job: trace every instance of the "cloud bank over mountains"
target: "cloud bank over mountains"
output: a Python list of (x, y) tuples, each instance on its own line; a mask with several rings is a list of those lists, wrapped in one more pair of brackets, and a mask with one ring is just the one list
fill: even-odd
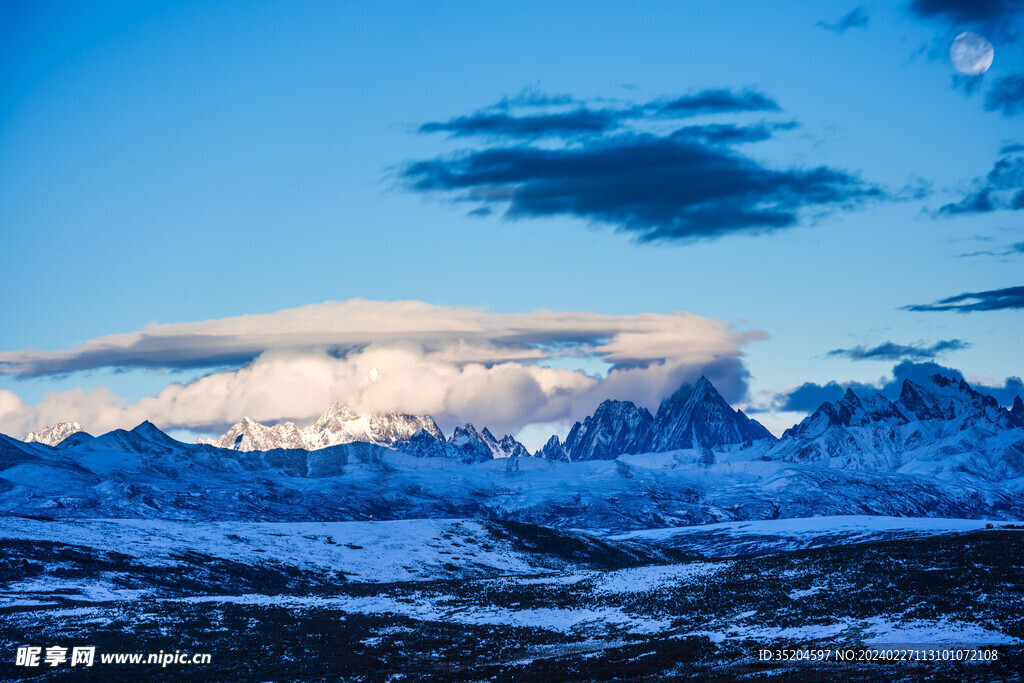
[[(756, 331), (741, 331), (724, 322), (687, 313), (614, 315), (574, 312), (492, 313), (477, 309), (447, 307), (415, 301), (384, 302), (354, 299), (308, 305), (266, 314), (238, 316), (198, 322), (151, 325), (135, 332), (98, 337), (72, 349), (54, 351), (23, 350), (0, 352), (0, 373), (24, 377), (60, 375), (100, 368), (129, 369), (211, 368), (211, 373), (187, 384), (171, 383), (156, 395), (133, 403), (102, 388), (87, 392), (79, 389), (48, 394), (38, 405), (26, 405), (12, 392), (0, 389), (0, 432), (19, 435), (43, 425), (72, 418), (95, 431), (134, 426), (146, 418), (166, 428), (216, 430), (247, 416), (264, 422), (313, 420), (334, 400), (364, 412), (431, 413), (443, 423), (471, 422), (510, 432), (532, 423), (566, 421), (592, 411), (604, 398), (618, 398), (653, 407), (682, 384), (706, 374), (729, 400), (743, 399), (748, 387), (740, 348), (767, 335)], [(596, 358), (610, 368), (606, 376), (598, 377), (565, 366), (584, 366)]]

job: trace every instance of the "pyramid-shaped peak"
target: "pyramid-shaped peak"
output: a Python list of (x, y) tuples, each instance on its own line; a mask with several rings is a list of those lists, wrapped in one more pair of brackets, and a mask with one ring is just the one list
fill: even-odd
[(739, 443), (773, 437), (764, 427), (733, 409), (706, 376), (702, 376), (694, 385), (684, 385), (671, 397), (662, 403), (656, 415), (651, 451), (664, 451), (688, 448), (710, 447), (724, 444)]
[(130, 431), (131, 434), (151, 442), (157, 442), (165, 444), (176, 444), (177, 441), (161, 430), (147, 419)]
[(851, 388), (847, 388), (840, 403), (857, 406), (861, 404), (860, 398), (857, 395)]
[(711, 382), (702, 376), (698, 382), (694, 385), (690, 400), (693, 401), (709, 402), (723, 405), (731, 408), (729, 402), (725, 399)]
[(691, 395), (703, 396), (706, 395), (718, 395), (718, 392), (712, 383), (703, 374), (693, 386), (691, 393)]
[(167, 435), (158, 428), (151, 422), (149, 420), (145, 420), (130, 431), (133, 433), (141, 436), (152, 437), (166, 437)]
[(702, 402), (707, 399), (711, 399), (716, 401), (725, 402), (713, 384), (703, 374), (695, 383), (691, 384), (687, 382), (682, 384), (671, 396), (662, 403), (662, 407), (669, 403), (673, 404), (693, 401), (698, 402)]

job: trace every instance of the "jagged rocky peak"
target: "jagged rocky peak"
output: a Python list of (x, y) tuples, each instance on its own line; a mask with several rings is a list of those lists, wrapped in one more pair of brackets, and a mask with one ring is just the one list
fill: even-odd
[(505, 435), (499, 440), (485, 427), (482, 431), (478, 431), (474, 425), (468, 423), (461, 427), (456, 427), (450, 442), (462, 446), (471, 440), (479, 443), (487, 448), (493, 458), (516, 457), (529, 457), (529, 452), (520, 442), (510, 435)]
[(995, 398), (976, 391), (964, 380), (935, 375), (923, 381), (904, 380), (899, 400), (895, 404), (879, 394), (866, 397), (848, 391), (840, 401), (822, 404), (812, 415), (786, 432), (770, 451), (771, 459), (802, 462), (818, 462), (836, 468), (884, 471), (902, 470), (929, 473), (941, 470), (959, 473), (969, 472), (983, 479), (1017, 478), (1024, 469), (1024, 438), (1020, 437), (1024, 421), (999, 405)]
[(627, 401), (604, 401), (593, 415), (574, 425), (563, 445), (549, 442), (540, 453), (552, 458), (545, 451), (557, 453), (560, 447), (569, 461), (612, 459), (621, 455), (709, 447), (775, 438), (767, 429), (738, 410), (733, 410), (705, 376), (694, 384), (683, 386), (662, 403), (655, 417), (646, 409)]
[(864, 397), (859, 397), (853, 390), (848, 388), (842, 399), (835, 404), (836, 410), (836, 416), (840, 424), (847, 426), (860, 426), (883, 422), (889, 424), (904, 424), (909, 421), (902, 413), (897, 406), (879, 393)]
[(1019, 420), (1024, 421), (1024, 402), (1021, 397), (1017, 394), (1010, 410), (1010, 414)]
[(568, 459), (565, 449), (558, 436), (554, 435), (547, 441), (543, 447), (534, 454), (535, 457), (545, 458), (551, 460), (567, 461)]
[(498, 443), (498, 447), (501, 453), (506, 457), (530, 457), (530, 453), (524, 445), (516, 439), (510, 435), (505, 435)]
[(478, 442), (493, 450), (492, 445), (496, 447), (497, 441), (485, 426), (483, 432), (478, 431), (473, 424), (468, 423), (460, 427), (456, 427), (449, 442), (455, 444), (464, 444), (471, 440)]
[(599, 405), (594, 415), (574, 424), (568, 435), (563, 449), (569, 461), (596, 460), (614, 459), (623, 454), (632, 454), (648, 451), (651, 442), (654, 418), (646, 408), (637, 407), (633, 402), (606, 400)]
[(198, 439), (196, 443), (212, 445), (217, 447), (241, 451), (262, 451), (282, 448), (301, 449), (306, 447), (301, 431), (291, 422), (280, 423), (272, 426), (266, 426), (246, 416), (242, 421), (233, 425), (220, 439)]
[(38, 443), (50, 446), (56, 446), (72, 435), (84, 431), (78, 422), (61, 421), (56, 423), (53, 427), (45, 426), (38, 430), (31, 432), (25, 437), (24, 442), (29, 443)]
[(897, 405), (908, 415), (913, 415), (917, 420), (926, 421), (934, 420), (959, 421), (963, 427), (980, 422), (987, 422), (1003, 427), (1019, 426), (1012, 412), (1001, 408), (994, 397), (975, 391), (964, 379), (955, 379), (936, 374), (921, 384), (905, 379)]
[(897, 405), (878, 393), (867, 396), (859, 396), (849, 387), (841, 399), (833, 403), (825, 402), (813, 413), (798, 424), (785, 431), (783, 439), (802, 438), (817, 438), (834, 429), (849, 427), (880, 426), (893, 426), (907, 424), (910, 420), (902, 413)]
[(490, 447), (484, 442), (482, 437), (472, 425), (466, 425), (465, 428), (456, 428), (452, 438), (448, 445), (456, 454), (455, 459), (465, 462), (479, 462), (491, 460), (495, 457)]
[(692, 387), (684, 385), (661, 404), (655, 417), (654, 429), (655, 437), (651, 445), (650, 451), (659, 452), (681, 449), (698, 448), (775, 438), (766, 428), (740, 411), (732, 409), (707, 378), (703, 376)]
[[(393, 449), (421, 458), (450, 458), (456, 453), (456, 449), (450, 444), (437, 438), (425, 430), (421, 429), (411, 435), (408, 440), (397, 442), (392, 445)], [(461, 453), (455, 457), (461, 460)]]
[(394, 412), (368, 415), (361, 415), (349, 407), (338, 403), (332, 403), (328, 410), (306, 431), (310, 448), (321, 448), (342, 443), (357, 441), (375, 443), (381, 445), (390, 445), (399, 441), (407, 441), (416, 431), (423, 430), (438, 440), (444, 440), (444, 436), (432, 418), (426, 415), (412, 415)]

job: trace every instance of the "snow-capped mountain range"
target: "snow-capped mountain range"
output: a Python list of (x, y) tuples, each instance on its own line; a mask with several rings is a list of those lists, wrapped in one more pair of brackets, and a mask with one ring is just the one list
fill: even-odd
[(510, 435), (498, 439), (486, 428), (479, 432), (471, 423), (457, 428), (448, 441), (431, 416), (396, 413), (361, 415), (345, 405), (335, 403), (313, 424), (304, 428), (297, 427), (292, 421), (266, 426), (247, 417), (233, 426), (219, 439), (198, 439), (196, 443), (245, 452), (284, 449), (317, 450), (333, 446), (357, 442), (385, 446), (427, 457), (445, 457), (464, 462), (476, 462), (495, 458), (530, 455), (525, 447)]
[[(927, 383), (904, 382), (899, 400), (892, 402), (882, 395), (859, 396), (850, 389), (837, 403), (826, 403), (777, 439), (756, 421), (730, 406), (706, 378), (682, 387), (662, 403), (655, 415), (629, 401), (605, 400), (592, 415), (573, 425), (564, 443), (555, 435), (533, 456), (570, 462), (612, 460), (624, 455), (696, 449), (719, 449), (720, 458), (815, 463), (835, 468), (880, 471), (967, 472), (989, 481), (1024, 476), (1024, 404), (1018, 396), (1010, 410), (1000, 407), (993, 397), (979, 393), (964, 381), (934, 375)], [(467, 463), (531, 455), (511, 434), (498, 439), (486, 427), (480, 430), (470, 423), (456, 428), (448, 440), (431, 416), (396, 413), (362, 415), (336, 402), (311, 425), (301, 428), (290, 421), (269, 426), (247, 418), (234, 425), (220, 439), (199, 439), (196, 443), (245, 452), (291, 449), (317, 450), (350, 443), (375, 444), (420, 457), (441, 457)], [(56, 446), (82, 431), (77, 422), (62, 422), (29, 434), (24, 441)]]
[[(573, 425), (564, 444), (555, 436), (535, 456), (572, 462), (587, 460), (610, 460), (622, 455), (734, 444), (774, 438), (763, 426), (731, 407), (706, 378), (702, 377), (694, 386), (685, 385), (662, 403), (655, 415), (628, 401), (604, 401), (590, 417)], [(301, 429), (290, 421), (268, 426), (247, 418), (234, 425), (220, 439), (198, 439), (197, 443), (243, 451), (262, 451), (284, 448), (314, 450), (352, 442), (371, 443), (431, 457), (449, 457), (466, 463), (494, 458), (530, 456), (528, 450), (510, 434), (498, 439), (486, 427), (480, 430), (470, 423), (457, 428), (447, 441), (431, 416), (390, 413), (364, 416), (336, 402), (312, 425)]]
[(898, 401), (849, 392), (837, 402), (827, 403), (776, 440), (758, 423), (731, 408), (705, 379), (665, 400), (655, 415), (628, 402), (608, 401), (572, 429), (564, 444), (555, 436), (533, 457), (512, 437), (497, 438), (488, 430), (465, 425), (446, 440), (431, 417), (402, 415), (359, 416), (338, 405), (305, 430), (288, 424), (269, 427), (245, 420), (213, 443), (183, 444), (148, 423), (94, 437), (79, 430), (53, 445), (48, 444), (76, 427), (72, 423), (37, 432), (30, 443), (0, 436), (0, 512), (73, 517), (171, 517), (186, 519), (324, 520), (486, 516), (564, 527), (625, 530), (739, 520), (849, 514), (1024, 519), (1024, 406), (1019, 399), (1009, 411), (965, 383), (936, 375), (926, 382), (906, 382)]

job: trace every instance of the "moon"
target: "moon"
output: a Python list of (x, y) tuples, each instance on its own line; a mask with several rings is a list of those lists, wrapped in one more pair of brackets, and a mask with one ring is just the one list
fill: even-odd
[(987, 71), (993, 62), (994, 52), (992, 44), (983, 37), (972, 32), (964, 32), (957, 36), (950, 47), (950, 58), (956, 70), (965, 75), (977, 76)]

